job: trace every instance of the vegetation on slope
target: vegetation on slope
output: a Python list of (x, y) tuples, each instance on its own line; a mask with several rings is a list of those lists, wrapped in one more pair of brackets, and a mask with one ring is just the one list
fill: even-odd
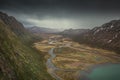
[[(26, 41), (23, 39), (23, 41), (20, 40), (20, 36), (19, 36), (13, 31), (9, 28), (7, 28), (11, 26), (5, 24), (3, 20), (0, 19), (0, 80), (53, 80), (51, 76), (48, 74), (46, 69), (45, 62), (42, 55), (37, 51), (35, 50), (31, 47), (25, 44), (24, 45), (24, 41), (26, 42), (27, 40), (29, 43), (30, 39), (31, 38), (27, 38)], [(27, 36), (28, 36), (30, 35), (26, 35)], [(24, 38), (25, 36), (24, 34)]]

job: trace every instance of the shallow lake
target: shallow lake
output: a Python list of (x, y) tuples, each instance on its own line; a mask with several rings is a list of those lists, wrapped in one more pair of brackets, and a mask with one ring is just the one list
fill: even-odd
[(87, 76), (89, 80), (120, 80), (120, 64), (110, 64), (112, 65), (107, 65), (94, 68), (92, 71), (93, 72), (90, 72)]

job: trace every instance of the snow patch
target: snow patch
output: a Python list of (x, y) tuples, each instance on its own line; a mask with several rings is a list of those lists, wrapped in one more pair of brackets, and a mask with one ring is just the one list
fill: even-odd
[(114, 39), (118, 37), (118, 34), (117, 34), (112, 38)]
[(94, 35), (100, 31), (100, 29), (99, 29), (95, 31), (94, 34)]
[(111, 29), (112, 28), (115, 26), (111, 25)]
[(113, 40), (109, 40), (108, 43), (111, 43), (112, 41)]

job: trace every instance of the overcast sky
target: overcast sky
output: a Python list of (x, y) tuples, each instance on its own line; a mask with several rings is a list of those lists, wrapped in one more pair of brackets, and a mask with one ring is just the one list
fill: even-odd
[(28, 27), (32, 26), (36, 26), (45, 27), (62, 29), (75, 28), (93, 28), (93, 27), (102, 25), (102, 24), (110, 21), (116, 19), (120, 19), (120, 0), (0, 0), (0, 11), (6, 12), (7, 13), (15, 17), (26, 26)]

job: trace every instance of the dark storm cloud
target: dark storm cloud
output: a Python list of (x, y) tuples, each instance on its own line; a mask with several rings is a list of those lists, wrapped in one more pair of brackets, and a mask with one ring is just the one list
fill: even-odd
[(120, 1), (118, 0), (4, 0), (0, 1), (0, 7), (2, 8), (6, 8), (10, 9), (8, 8), (13, 9), (11, 8), (16, 9), (14, 8), (18, 9), (16, 8), (21, 9), (23, 8), (28, 9), (37, 9), (35, 8), (39, 9), (43, 9), (41, 8), (48, 9), (46, 8), (51, 9), (55, 8), (58, 9), (66, 9), (71, 10), (69, 9), (73, 10), (71, 9), (82, 10), (89, 10), (87, 11), (91, 10), (100, 11), (98, 10), (103, 11), (104, 11), (108, 10), (106, 11), (113, 10), (119, 10), (120, 8), (120, 4), (119, 6)]
[[(0, 10), (4, 11), (14, 16), (19, 20), (26, 25), (34, 25), (50, 27), (51, 26), (53, 27), (57, 26), (61, 27), (60, 26), (64, 27), (65, 26), (69, 28), (72, 27), (79, 28), (83, 28), (92, 27), (96, 26), (113, 19), (119, 19), (120, 17), (120, 1), (118, 0), (1, 0), (0, 3)], [(50, 26), (49, 25), (50, 23)], [(58, 25), (59, 24), (61, 25)]]

